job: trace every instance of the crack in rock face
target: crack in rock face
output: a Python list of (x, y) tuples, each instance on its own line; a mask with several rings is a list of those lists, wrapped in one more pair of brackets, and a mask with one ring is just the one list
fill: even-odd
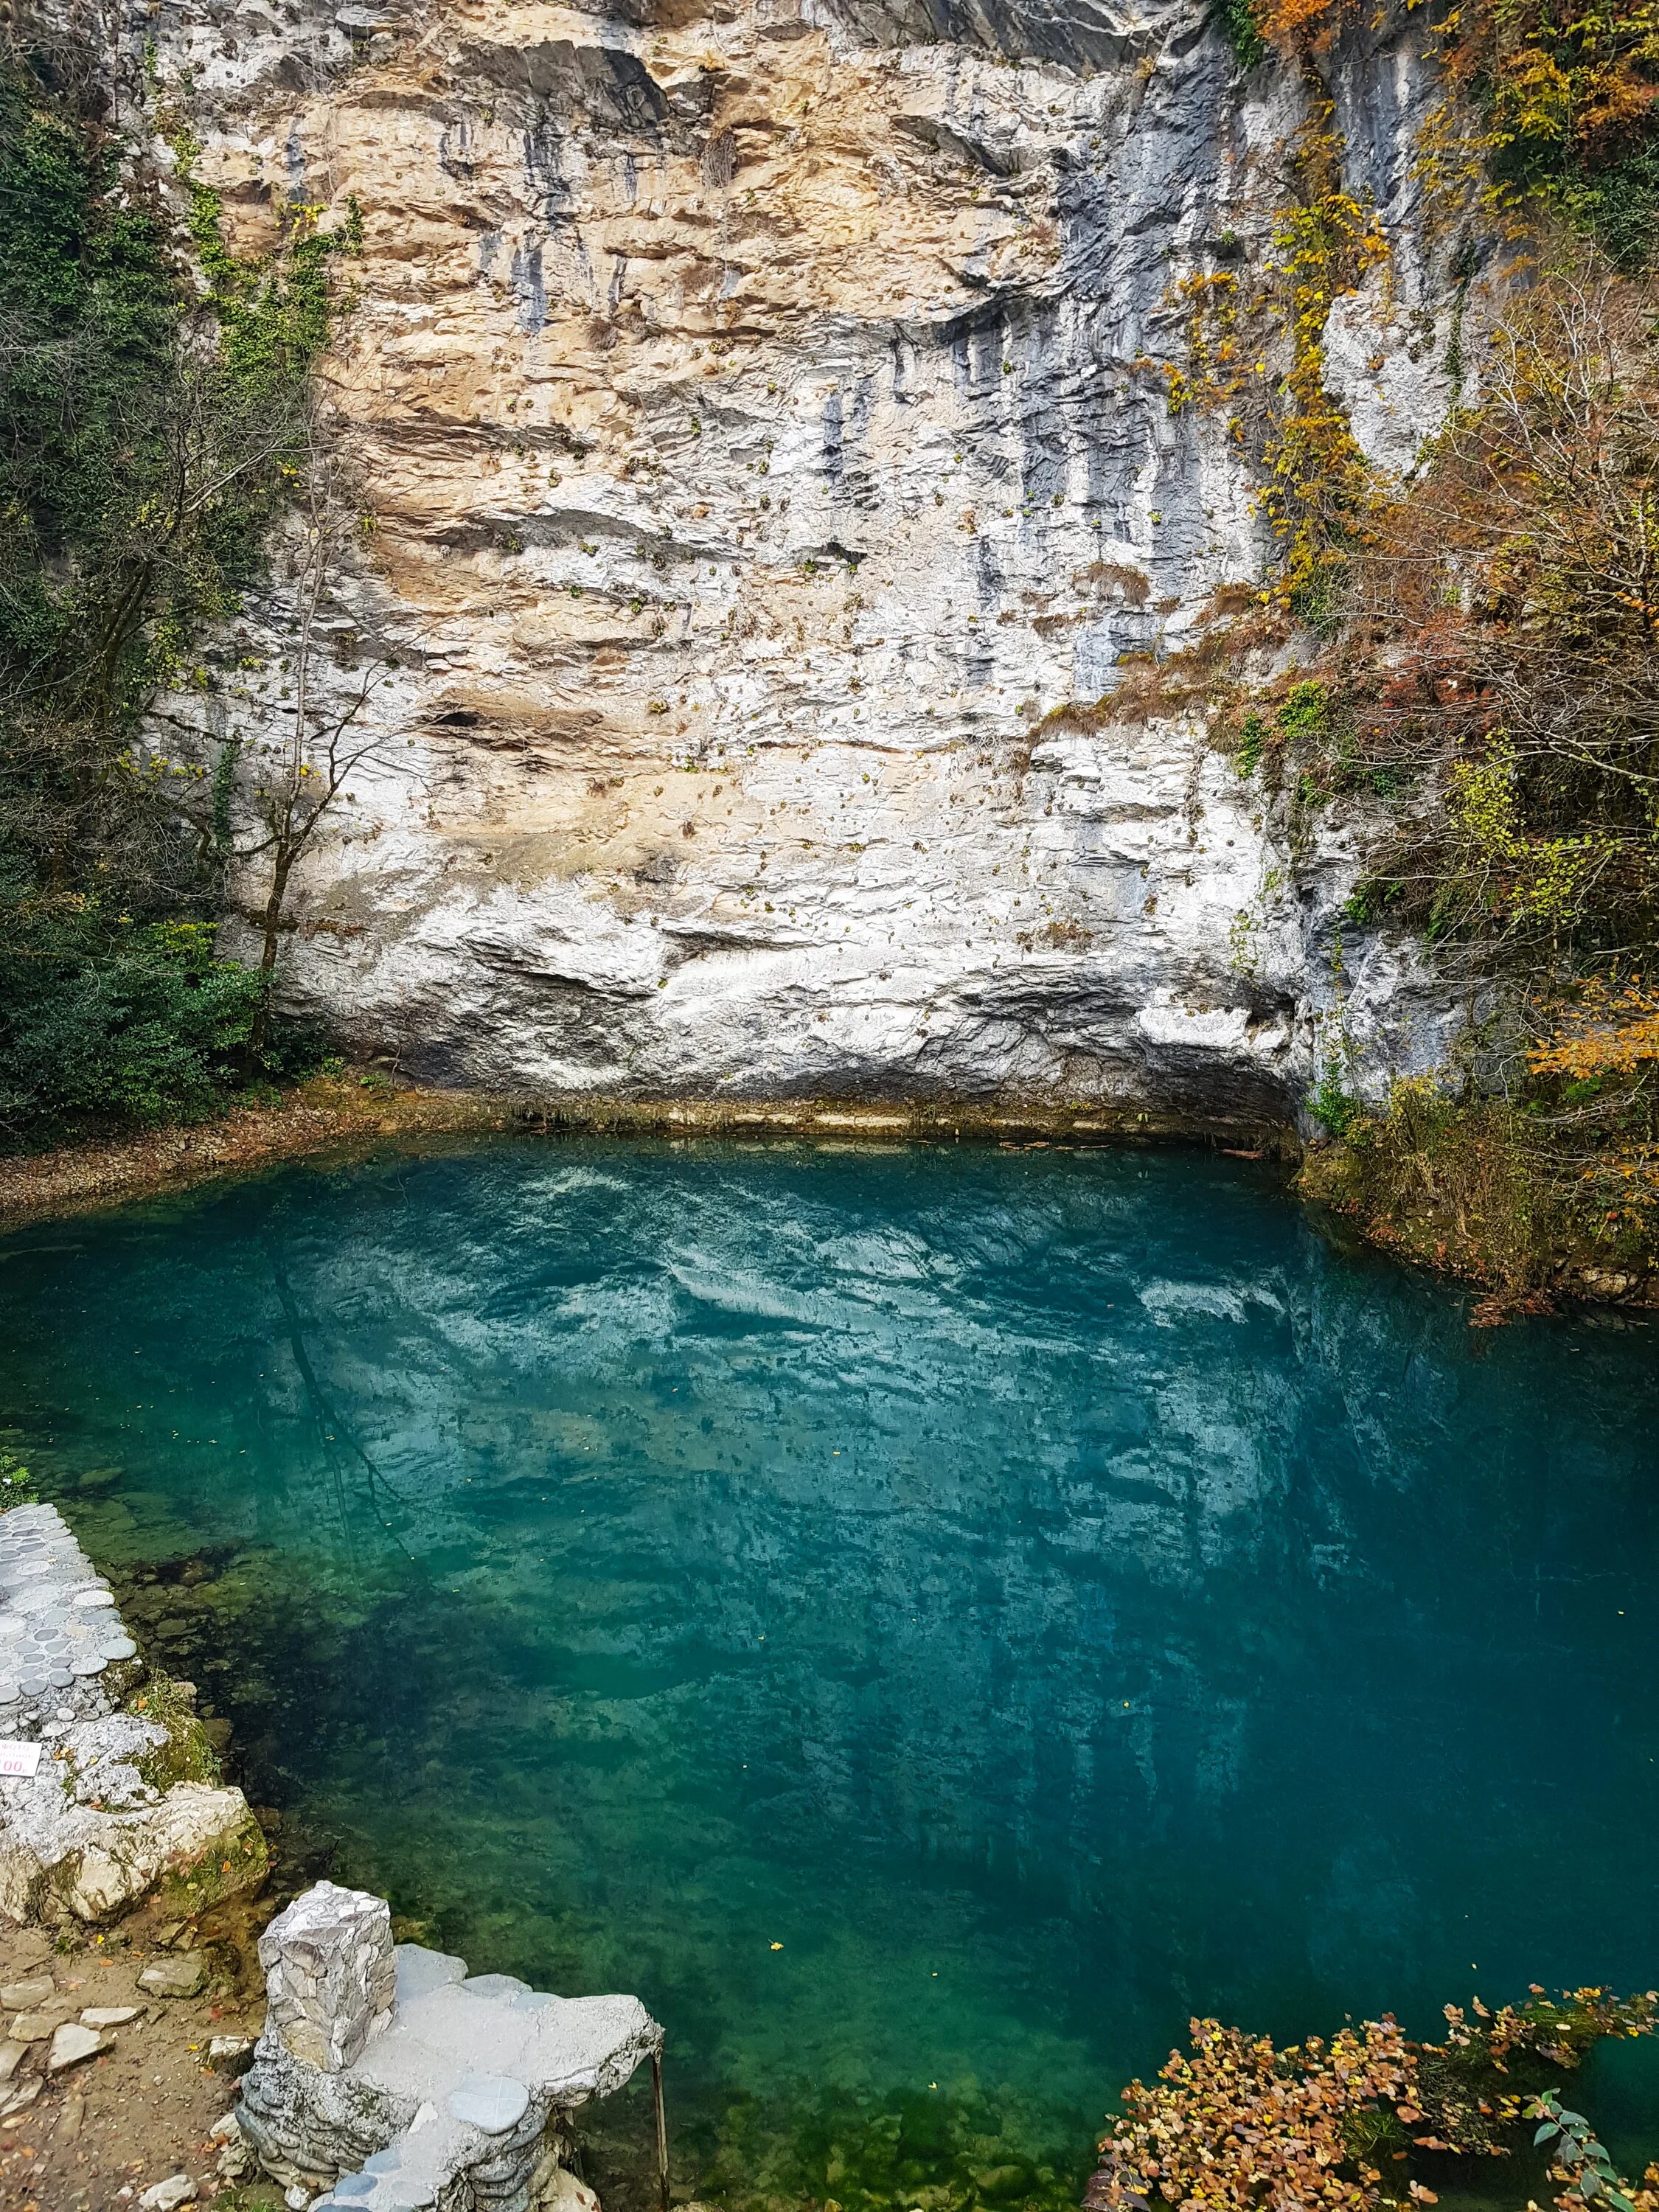
[[(1299, 833), (1222, 754), (1203, 706), (1145, 719), (1055, 712), (1111, 693), (1127, 656), (1165, 657), (1194, 638), (1218, 588), (1257, 586), (1273, 550), (1227, 409), (1171, 408), (1163, 364), (1184, 359), (1195, 274), (1266, 264), (1307, 94), (1296, 71), (1273, 63), (1245, 76), (1198, 0), (1121, 9), (1097, 0), (635, 0), (610, 12), (497, 1), (335, 10), (303, 0), (128, 7), (116, 33), (127, 81), (182, 84), (234, 245), (269, 246), (277, 198), (361, 214), (363, 243), (324, 388), (366, 521), (318, 617), (307, 696), (323, 716), (351, 704), (374, 748), (296, 874), (282, 974), (289, 1006), (422, 1078), (562, 1093), (1071, 1099), (1245, 1120), (1293, 1115), (1340, 1024), (1359, 1089), (1438, 1060), (1470, 1009), (1410, 944), (1343, 921), (1369, 824), (1359, 801), (1336, 801)], [(1326, 59), (1348, 189), (1377, 210), (1389, 261), (1331, 311), (1328, 379), (1377, 465), (1407, 470), (1454, 398), (1443, 363), (1453, 314), (1480, 315), (1481, 291), (1450, 274), (1454, 226), (1425, 221), (1417, 133), (1440, 95), (1413, 17), (1350, 30)], [(225, 643), (218, 688), (172, 708), (276, 739), (292, 726), (302, 548), (292, 537)], [(252, 915), (266, 886), (251, 867), (235, 889)]]

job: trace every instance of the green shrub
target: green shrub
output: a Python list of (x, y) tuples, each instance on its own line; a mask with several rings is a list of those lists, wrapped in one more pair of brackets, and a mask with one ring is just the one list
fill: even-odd
[(37, 1494), (35, 1475), (9, 1450), (0, 1448), (0, 1511), (9, 1510), (12, 1506), (33, 1501)]
[(1489, 1285), (1509, 1300), (1524, 1299), (1546, 1288), (1582, 1239), (1559, 1186), (1547, 1136), (1522, 1109), (1498, 1097), (1460, 1097), (1425, 1077), (1397, 1080), (1382, 1109), (1370, 1112), (1348, 1101), (1339, 1114), (1318, 1116), (1337, 1142), (1309, 1156), (1298, 1180), (1304, 1193), (1352, 1216), (1372, 1239), (1424, 1264)]
[(1246, 715), (1242, 726), (1235, 763), (1241, 776), (1247, 778), (1254, 775), (1261, 764), (1268, 742), (1268, 727), (1260, 714), (1252, 712)]
[(1330, 1137), (1340, 1139), (1346, 1135), (1362, 1117), (1364, 1110), (1361, 1102), (1346, 1091), (1342, 1083), (1340, 1069), (1334, 1065), (1328, 1065), (1308, 1105), (1314, 1118)]
[(149, 1123), (206, 1112), (239, 1071), (239, 1055), (248, 1042), (264, 987), (257, 973), (212, 956), (210, 926), (157, 922), (97, 933), (82, 925), (40, 933), (19, 954), (0, 951), (0, 1121), (15, 1132), (40, 1125), (55, 1127), (92, 1117)]

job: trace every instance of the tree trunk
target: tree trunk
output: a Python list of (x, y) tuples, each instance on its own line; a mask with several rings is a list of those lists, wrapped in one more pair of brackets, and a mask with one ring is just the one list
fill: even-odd
[(287, 887), (295, 856), (291, 851), (280, 847), (273, 864), (271, 884), (263, 915), (263, 942), (259, 969), (264, 988), (250, 1034), (250, 1051), (256, 1055), (264, 1051), (270, 1034), (271, 1012), (270, 1003)]

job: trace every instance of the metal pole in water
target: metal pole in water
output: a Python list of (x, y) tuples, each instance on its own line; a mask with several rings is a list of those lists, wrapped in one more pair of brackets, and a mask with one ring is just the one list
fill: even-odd
[(661, 2053), (659, 2050), (652, 2055), (653, 2081), (659, 2190), (660, 2212), (670, 2212), (670, 2177), (662, 2076)]

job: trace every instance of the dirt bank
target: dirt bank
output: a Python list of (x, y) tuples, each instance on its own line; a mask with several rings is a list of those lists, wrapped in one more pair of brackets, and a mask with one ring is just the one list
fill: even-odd
[(395, 1087), (379, 1076), (349, 1073), (341, 1077), (315, 1078), (267, 1104), (235, 1106), (211, 1121), (82, 1141), (44, 1153), (0, 1159), (0, 1226), (79, 1212), (293, 1158), (383, 1139), (504, 1127), (514, 1118), (509, 1104), (480, 1095)]
[(74, 1214), (291, 1158), (385, 1140), (508, 1129), (698, 1136), (806, 1135), (824, 1141), (977, 1141), (1085, 1145), (1132, 1142), (1191, 1142), (1258, 1155), (1295, 1152), (1295, 1139), (1283, 1130), (1046, 1104), (959, 1105), (814, 1099), (780, 1101), (622, 1100), (601, 1097), (519, 1097), (395, 1086), (379, 1074), (351, 1071), (341, 1076), (313, 1079), (270, 1104), (236, 1107), (210, 1122), (81, 1142), (45, 1153), (0, 1159), (0, 1229), (35, 1219)]
[[(193, 1926), (164, 1925), (149, 1907), (104, 1932), (68, 1937), (0, 1923), (0, 1999), (5, 2000), (0, 2066), (15, 2055), (15, 2069), (0, 2087), (0, 2212), (135, 2212), (144, 2192), (180, 2176), (193, 2191), (180, 2204), (217, 2203), (221, 2212), (263, 2212), (283, 2205), (280, 2190), (222, 2170), (225, 2146), (212, 2132), (231, 2105), (240, 2060), (224, 2051), (212, 2057), (214, 2039), (247, 2040), (258, 2033), (265, 2001), (255, 1943), (274, 1903), (269, 1891), (262, 1900), (240, 1902)], [(132, 2014), (103, 2028), (109, 2047), (57, 2073), (49, 2070), (52, 2029), (91, 2010)], [(160, 1995), (162, 1984), (193, 1994)]]

